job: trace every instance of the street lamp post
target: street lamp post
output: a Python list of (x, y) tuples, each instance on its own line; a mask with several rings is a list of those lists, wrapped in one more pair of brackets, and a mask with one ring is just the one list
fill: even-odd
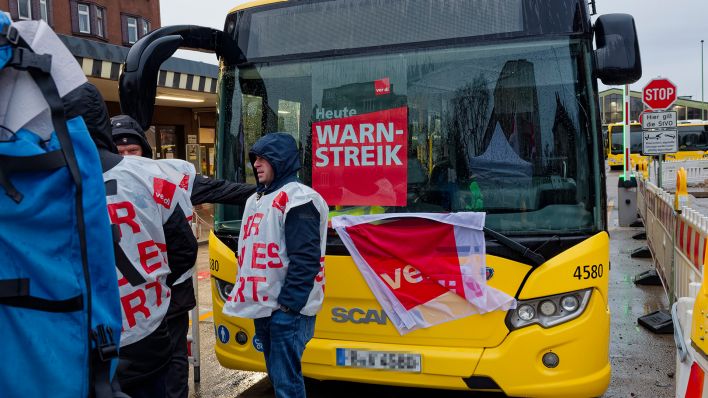
[(703, 103), (701, 109), (702, 113), (701, 114), (701, 120), (705, 120), (705, 110), (704, 89), (704, 85), (703, 76), (704, 72), (703, 59), (703, 48), (704, 40), (700, 40), (701, 46), (701, 96), (701, 100)]

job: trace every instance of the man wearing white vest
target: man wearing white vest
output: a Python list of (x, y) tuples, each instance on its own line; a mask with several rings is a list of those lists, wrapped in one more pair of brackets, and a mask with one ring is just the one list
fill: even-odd
[[(132, 398), (165, 398), (165, 381), (171, 357), (172, 345), (165, 317), (171, 300), (171, 284), (168, 278), (175, 280), (188, 272), (197, 255), (197, 243), (187, 219), (192, 213), (190, 199), (195, 177), (194, 167), (190, 163), (179, 161), (159, 161), (137, 157), (121, 157), (112, 139), (111, 128), (105, 103), (98, 90), (88, 82), (63, 96), (66, 117), (83, 116), (98, 151), (101, 162), (106, 193), (107, 215), (114, 226), (114, 242), (115, 262), (122, 313), (122, 330), (120, 336), (119, 360), (116, 377), (122, 391)], [(167, 255), (168, 243), (164, 230), (182, 231), (184, 249), (180, 252), (190, 261), (171, 261)]]
[[(172, 355), (166, 377), (166, 398), (187, 398), (189, 393), (188, 381), (189, 377), (188, 346), (189, 312), (197, 305), (192, 278), (196, 256), (196, 241), (191, 233), (187, 233), (178, 225), (171, 224), (164, 230), (165, 234), (168, 261), (171, 267), (184, 264), (192, 267), (192, 270), (182, 275), (179, 279), (168, 276), (167, 282), (171, 285), (171, 293), (170, 302), (166, 316), (169, 332), (172, 342)], [(255, 185), (210, 178), (197, 174), (191, 187), (190, 205), (196, 205), (204, 203), (243, 204), (255, 191)], [(124, 156), (139, 156), (152, 159), (152, 149), (146, 138), (144, 131), (138, 122), (128, 115), (118, 115), (111, 118), (112, 136), (120, 154)], [(176, 164), (187, 163), (183, 160), (168, 159), (159, 161)]]
[(258, 190), (246, 203), (237, 254), (239, 267), (235, 286), (223, 309), (226, 315), (255, 319), (256, 338), (261, 341), (267, 369), (278, 398), (305, 398), (305, 388), (301, 368), (301, 359), (306, 345), (314, 334), (315, 316), (321, 308), (324, 297), (324, 262), (328, 213), (327, 205), (320, 195), (309, 187), (297, 181), (297, 172), (301, 166), (296, 141), (288, 133), (271, 133), (265, 135), (253, 145), (249, 155), (258, 183)]

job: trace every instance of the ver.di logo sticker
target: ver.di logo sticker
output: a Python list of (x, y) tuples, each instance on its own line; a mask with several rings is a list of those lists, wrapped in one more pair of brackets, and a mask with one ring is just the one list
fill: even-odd
[(252, 343), (255, 349), (259, 352), (263, 352), (263, 345), (261, 341), (257, 335), (253, 337)]

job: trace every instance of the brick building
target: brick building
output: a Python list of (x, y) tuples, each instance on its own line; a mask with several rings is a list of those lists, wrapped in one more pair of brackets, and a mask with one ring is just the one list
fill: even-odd
[[(111, 116), (120, 113), (118, 90), (118, 81), (121, 65), (124, 61), (130, 46), (149, 32), (161, 26), (159, 0), (0, 0), (0, 11), (8, 12), (13, 20), (44, 20), (55, 30), (81, 65), (89, 81), (98, 87), (106, 101)], [(182, 158), (194, 163), (203, 174), (212, 175), (214, 166), (214, 143), (216, 119), (215, 111), (217, 66), (173, 57), (164, 62), (159, 73), (153, 125), (148, 132), (148, 137), (157, 158)]]

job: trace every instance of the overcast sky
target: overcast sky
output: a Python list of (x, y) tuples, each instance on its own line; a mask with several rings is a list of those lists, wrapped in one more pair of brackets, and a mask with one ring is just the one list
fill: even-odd
[[(708, 0), (679, 0), (669, 1), (647, 0), (596, 0), (598, 14), (617, 13), (628, 13), (634, 16), (638, 31), (643, 68), (643, 77), (637, 82), (631, 85), (632, 90), (641, 91), (648, 81), (658, 76), (669, 78), (678, 88), (678, 96), (691, 96), (696, 100), (701, 100), (701, 39), (707, 40), (704, 50), (705, 61), (708, 61)], [(207, 26), (222, 29), (227, 12), (238, 4), (246, 2), (245, 0), (161, 0), (161, 17), (163, 26), (181, 24), (189, 24)], [(216, 57), (211, 54), (193, 54), (193, 52), (181, 52), (178, 56), (216, 64)], [(600, 83), (600, 90), (607, 88)], [(708, 100), (708, 92), (704, 93)]]

